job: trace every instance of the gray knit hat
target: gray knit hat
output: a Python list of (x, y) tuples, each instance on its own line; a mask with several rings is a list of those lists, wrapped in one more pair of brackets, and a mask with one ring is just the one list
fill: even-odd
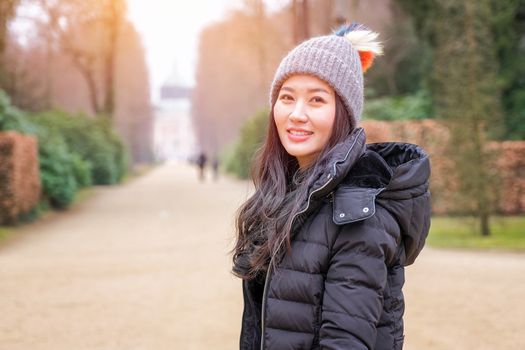
[(273, 106), (277, 99), (281, 87), (285, 80), (295, 74), (308, 74), (313, 75), (327, 82), (341, 98), (351, 118), (352, 127), (357, 127), (361, 118), (364, 101), (364, 91), (363, 74), (372, 64), (374, 56), (382, 54), (382, 45), (374, 39), (379, 35), (360, 23), (354, 23), (343, 26), (331, 35), (316, 37), (305, 41), (290, 51), (280, 63), (272, 83), (270, 94), (270, 105)]

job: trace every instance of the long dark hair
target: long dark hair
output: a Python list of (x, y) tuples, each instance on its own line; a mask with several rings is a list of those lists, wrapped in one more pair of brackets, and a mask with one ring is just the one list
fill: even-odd
[(255, 193), (238, 209), (236, 219), (236, 244), (232, 250), (233, 256), (233, 267), (232, 272), (238, 277), (249, 280), (257, 277), (268, 268), (269, 263), (276, 264), (284, 257), (285, 253), (291, 251), (291, 239), (292, 221), (296, 213), (302, 209), (301, 205), (308, 194), (308, 184), (315, 175), (317, 170), (329, 159), (330, 150), (338, 143), (343, 141), (351, 131), (353, 127), (347, 112), (340, 98), (336, 94), (336, 105), (334, 125), (329, 140), (317, 157), (308, 167), (301, 170), (295, 157), (289, 155), (280, 141), (274, 120), (273, 107), (269, 114), (269, 120), (266, 139), (256, 153), (251, 169), (251, 175), (255, 188)]

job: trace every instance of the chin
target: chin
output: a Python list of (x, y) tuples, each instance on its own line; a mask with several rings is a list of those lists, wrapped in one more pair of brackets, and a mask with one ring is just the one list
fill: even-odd
[(309, 157), (317, 151), (313, 150), (309, 150), (311, 149), (305, 150), (304, 148), (292, 147), (285, 147), (286, 150), (288, 154), (292, 155), (291, 156), (303, 158), (305, 157)]
[[(320, 151), (316, 147), (315, 143), (309, 142), (302, 142), (294, 143), (287, 139), (287, 136), (284, 136), (284, 141), (281, 137), (281, 142), (284, 148), (288, 154), (294, 157), (309, 157), (314, 154)], [(313, 141), (312, 139), (308, 141)]]
[(284, 147), (288, 154), (289, 154), (296, 157), (299, 156), (304, 156), (310, 153), (307, 149), (306, 151), (303, 147), (297, 147), (293, 145), (287, 145)]

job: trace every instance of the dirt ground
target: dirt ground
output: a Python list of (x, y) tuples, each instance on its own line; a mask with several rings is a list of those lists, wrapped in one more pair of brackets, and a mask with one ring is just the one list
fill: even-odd
[[(233, 214), (249, 192), (248, 183), (222, 178), (217, 182), (198, 183), (194, 168), (172, 163), (161, 166), (121, 187), (97, 187), (95, 195), (67, 212), (48, 215), (41, 220), (20, 229), (15, 238), (0, 245), (0, 350), (84, 350), (237, 349), (242, 305), (240, 281), (230, 274), (230, 257), (227, 253), (233, 242)], [(500, 349), (525, 349), (525, 337), (521, 332), (525, 327), (525, 254), (439, 250), (426, 247), (417, 262), (406, 269), (405, 350)]]

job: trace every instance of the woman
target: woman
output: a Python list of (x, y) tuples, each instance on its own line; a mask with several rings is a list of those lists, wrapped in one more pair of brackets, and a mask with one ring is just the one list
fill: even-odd
[(309, 39), (293, 49), (281, 62), (272, 84), (270, 98), (272, 108), (267, 136), (251, 171), (256, 192), (240, 207), (237, 218), (237, 238), (233, 253), (233, 273), (242, 278), (244, 302), (240, 346), (241, 350), (264, 349), (401, 349), (403, 342), (403, 300), (404, 266), (412, 264), (423, 247), (430, 226), (430, 210), (428, 184), (430, 169), (428, 157), (418, 145), (403, 143), (379, 143), (365, 145), (365, 132), (358, 126), (363, 106), (363, 73), (371, 66), (374, 56), (382, 53), (381, 43), (376, 42), (377, 34), (360, 24), (344, 25), (335, 34)]

